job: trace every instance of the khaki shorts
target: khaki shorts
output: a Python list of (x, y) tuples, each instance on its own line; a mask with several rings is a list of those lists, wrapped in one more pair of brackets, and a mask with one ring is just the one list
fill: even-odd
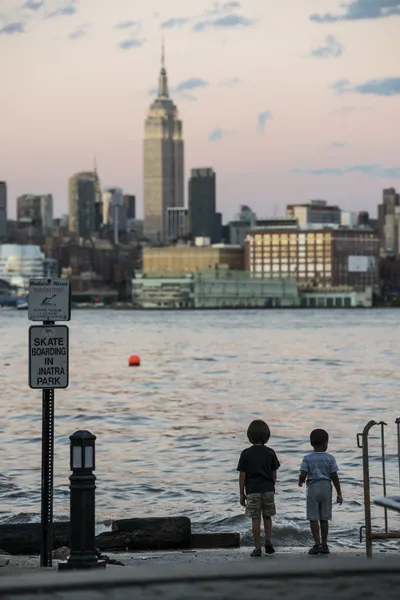
[(265, 517), (271, 517), (275, 515), (276, 511), (274, 499), (274, 492), (267, 492), (265, 493), (259, 493), (249, 494), (247, 497), (246, 516), (247, 516), (253, 519), (260, 519), (261, 515)]

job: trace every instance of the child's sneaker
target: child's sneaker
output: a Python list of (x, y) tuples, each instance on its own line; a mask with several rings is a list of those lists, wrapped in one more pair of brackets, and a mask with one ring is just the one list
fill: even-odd
[(253, 557), (261, 557), (262, 555), (261, 549), (254, 549), (251, 554), (250, 556)]
[(274, 554), (275, 552), (275, 550), (271, 542), (266, 542), (265, 545), (265, 553), (268, 554)]
[(322, 545), (321, 555), (322, 554), (330, 554), (330, 550), (328, 546), (329, 545)]

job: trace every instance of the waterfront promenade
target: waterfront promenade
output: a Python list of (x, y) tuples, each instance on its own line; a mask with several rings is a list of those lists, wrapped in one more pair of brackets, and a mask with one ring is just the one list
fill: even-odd
[[(249, 559), (247, 547), (239, 550), (154, 553), (140, 553), (132, 555), (117, 555), (126, 563), (125, 567), (109, 566), (105, 571), (62, 573), (52, 570), (44, 572), (36, 569), (32, 559), (19, 558), (20, 568), (14, 564), (0, 569), (0, 599), (28, 600), (32, 598), (66, 600), (82, 598), (86, 600), (125, 600), (130, 599), (149, 600), (155, 598), (168, 600), (193, 599), (236, 599), (257, 600), (262, 597), (295, 600), (322, 598), (326, 600), (352, 600), (383, 597), (387, 600), (397, 599), (400, 582), (400, 557), (396, 555), (378, 554), (371, 559), (360, 556), (361, 552), (342, 551), (329, 556), (309, 557), (303, 550), (296, 549), (260, 559)], [(24, 559), (29, 569), (23, 567)]]

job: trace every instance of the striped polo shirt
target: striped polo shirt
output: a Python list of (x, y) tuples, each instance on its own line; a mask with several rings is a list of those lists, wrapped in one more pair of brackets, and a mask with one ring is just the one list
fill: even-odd
[(331, 475), (339, 471), (335, 457), (333, 455), (326, 452), (317, 452), (313, 451), (304, 456), (301, 465), (300, 470), (308, 473), (307, 480), (307, 485), (310, 485), (316, 482), (326, 480), (331, 482)]

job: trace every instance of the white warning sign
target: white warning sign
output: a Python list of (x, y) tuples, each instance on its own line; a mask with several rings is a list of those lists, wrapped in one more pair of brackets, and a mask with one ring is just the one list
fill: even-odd
[(39, 326), (34, 325), (29, 328), (29, 384), (31, 388), (38, 389), (62, 389), (68, 387), (69, 379), (69, 331), (67, 325)]
[(69, 280), (63, 279), (29, 279), (28, 310), (28, 319), (32, 321), (69, 321), (71, 318), (71, 290)]

